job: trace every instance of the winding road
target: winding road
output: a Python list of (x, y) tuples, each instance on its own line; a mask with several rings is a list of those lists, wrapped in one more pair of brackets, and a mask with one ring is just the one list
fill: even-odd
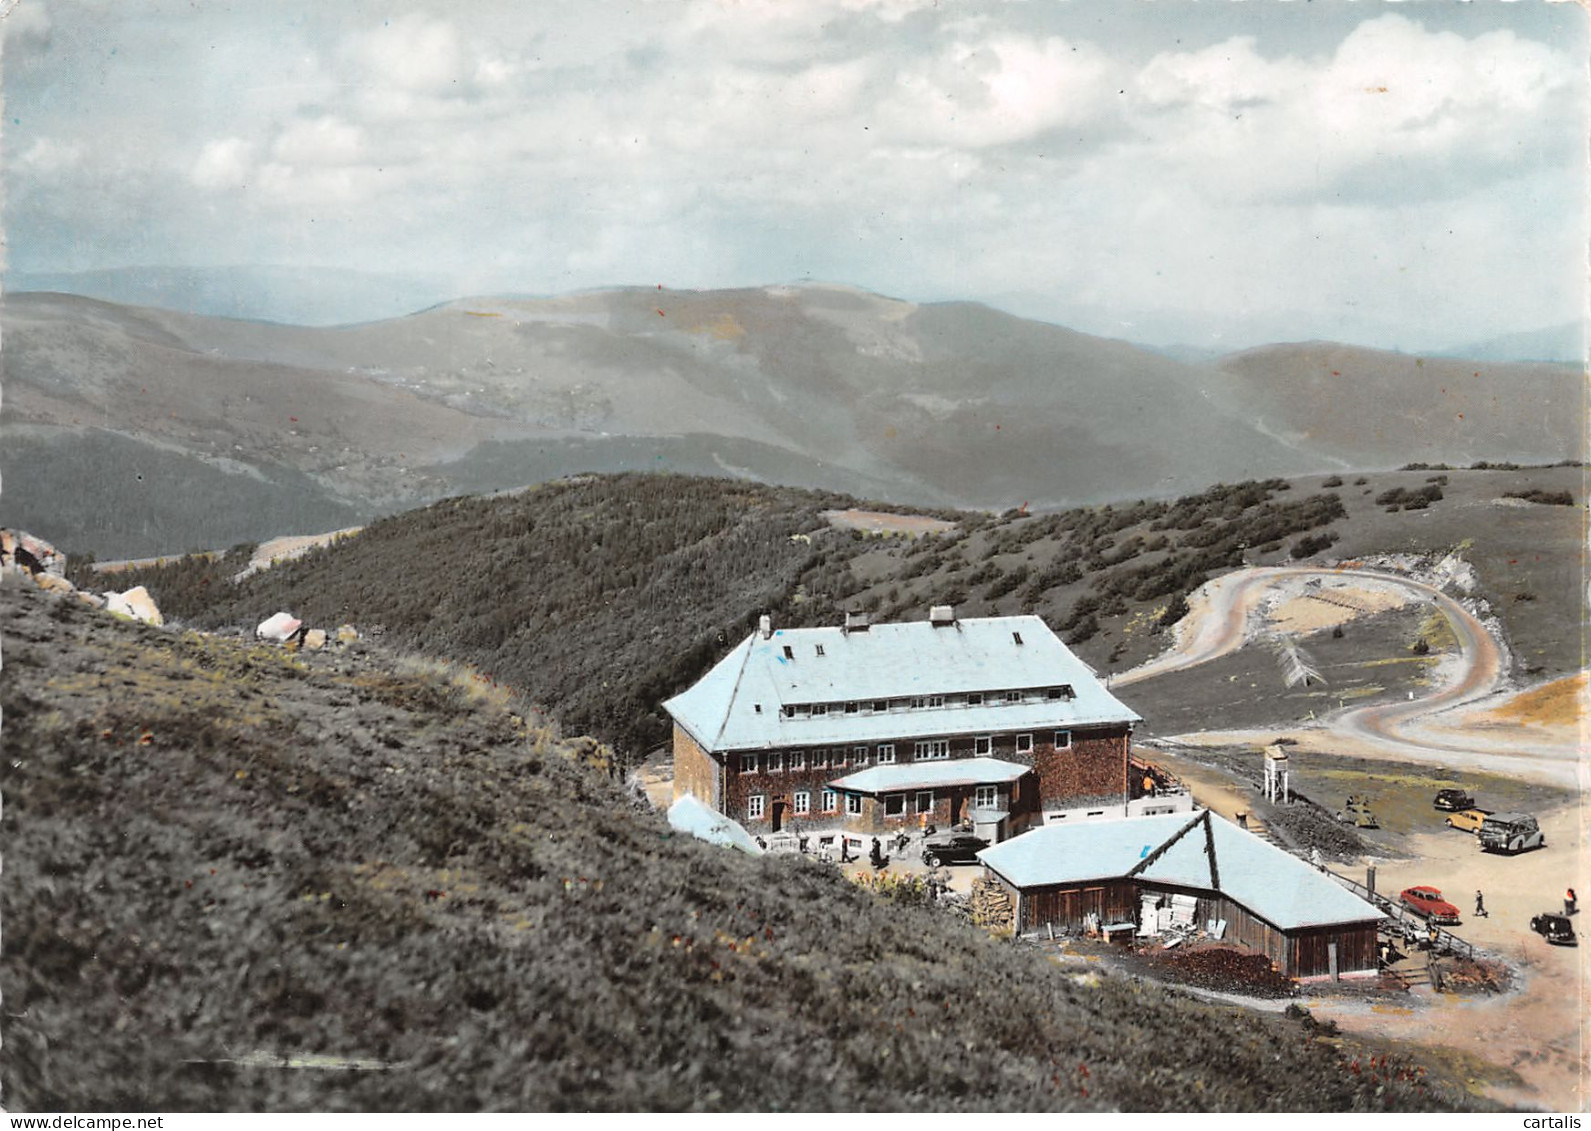
[[(1503, 651), (1483, 624), (1461, 604), (1431, 585), (1395, 574), (1363, 569), (1275, 566), (1240, 570), (1211, 581), (1194, 600), (1186, 623), (1172, 649), (1112, 680), (1113, 690), (1201, 664), (1237, 650), (1256, 635), (1252, 617), (1267, 592), (1288, 582), (1335, 579), (1401, 588), (1443, 614), (1458, 641), (1457, 675), (1432, 693), (1412, 701), (1370, 705), (1327, 715), (1307, 730), (1314, 735), (1351, 745), (1360, 753), (1414, 762), (1473, 768), (1582, 787), (1579, 746), (1536, 743), (1522, 749), (1518, 732), (1435, 726), (1435, 716), (1478, 701), (1502, 689), (1506, 675)], [(1212, 732), (1176, 737), (1181, 741), (1266, 741), (1276, 730), (1263, 732)]]

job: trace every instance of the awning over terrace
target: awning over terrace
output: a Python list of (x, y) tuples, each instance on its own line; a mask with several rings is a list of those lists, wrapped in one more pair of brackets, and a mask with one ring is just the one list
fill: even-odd
[(994, 758), (974, 758), (955, 760), (918, 762), (908, 764), (875, 766), (845, 776), (830, 783), (830, 788), (840, 791), (873, 795), (919, 789), (931, 789), (1012, 783), (1031, 771), (1031, 767)]

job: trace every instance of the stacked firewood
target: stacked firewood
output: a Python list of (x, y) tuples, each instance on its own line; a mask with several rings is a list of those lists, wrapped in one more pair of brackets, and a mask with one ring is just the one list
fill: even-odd
[(993, 879), (981, 878), (974, 881), (970, 901), (973, 923), (987, 927), (1010, 927), (1013, 921), (1013, 905), (1010, 897), (1002, 885)]

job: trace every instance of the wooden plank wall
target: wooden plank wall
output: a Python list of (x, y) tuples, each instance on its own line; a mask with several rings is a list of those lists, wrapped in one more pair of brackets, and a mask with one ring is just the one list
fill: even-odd
[(1130, 881), (1117, 879), (1076, 886), (1031, 889), (1023, 893), (1021, 930), (1037, 929), (1051, 922), (1059, 929), (1080, 930), (1087, 914), (1098, 915), (1101, 923), (1137, 921), (1137, 886)]
[(1088, 913), (1098, 915), (1102, 923), (1137, 921), (1140, 891), (1192, 895), (1198, 899), (1197, 914), (1200, 928), (1211, 919), (1228, 921), (1224, 939), (1266, 955), (1281, 973), (1293, 978), (1323, 975), (1330, 973), (1329, 943), (1337, 942), (1339, 973), (1377, 969), (1377, 936), (1375, 923), (1351, 924), (1285, 932), (1226, 897), (1199, 890), (1121, 880), (1109, 880), (1082, 885), (1039, 888), (1022, 891), (1020, 931), (1031, 931), (1052, 923), (1057, 929), (1080, 930)]

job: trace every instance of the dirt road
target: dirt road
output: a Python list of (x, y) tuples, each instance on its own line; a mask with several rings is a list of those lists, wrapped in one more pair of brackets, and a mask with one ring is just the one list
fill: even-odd
[[(1435, 691), (1410, 702), (1365, 706), (1330, 715), (1292, 735), (1306, 748), (1335, 747), (1351, 741), (1355, 753), (1410, 762), (1481, 769), (1581, 788), (1587, 784), (1578, 741), (1544, 741), (1539, 733), (1525, 736), (1516, 728), (1457, 729), (1442, 724), (1444, 718), (1503, 689), (1506, 674), (1503, 651), (1484, 625), (1457, 601), (1432, 586), (1410, 578), (1369, 570), (1314, 567), (1267, 567), (1236, 571), (1210, 582), (1190, 605), (1190, 614), (1170, 651), (1113, 679), (1115, 689), (1203, 663), (1236, 650), (1259, 634), (1255, 613), (1270, 590), (1286, 583), (1334, 578), (1399, 588), (1443, 615), (1459, 644), (1455, 658), (1438, 669), (1446, 681)], [(1272, 742), (1278, 733), (1273, 727), (1262, 732), (1224, 731), (1175, 736), (1177, 741), (1198, 745)]]

